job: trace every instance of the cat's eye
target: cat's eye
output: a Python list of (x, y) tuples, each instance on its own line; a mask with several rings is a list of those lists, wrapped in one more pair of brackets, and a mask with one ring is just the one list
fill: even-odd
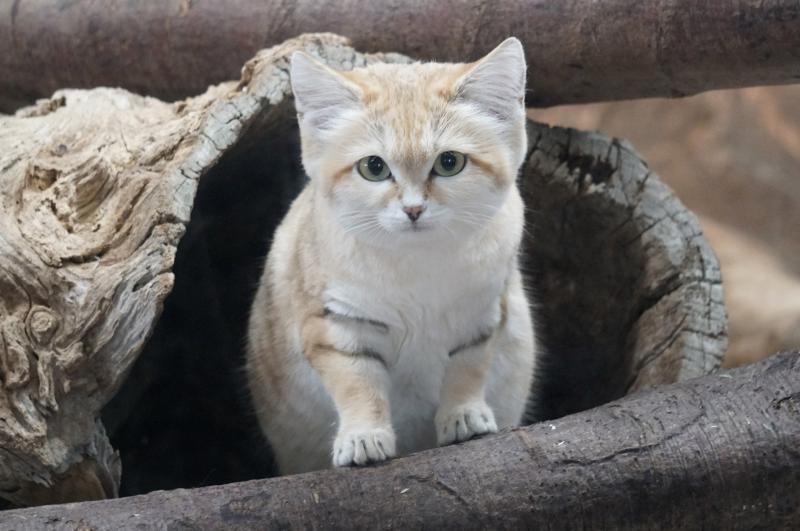
[(360, 175), (366, 180), (376, 182), (388, 179), (391, 175), (391, 171), (389, 167), (381, 157), (375, 156), (368, 156), (359, 160), (357, 164), (357, 169)]
[(462, 171), (466, 163), (466, 156), (462, 153), (454, 151), (445, 151), (438, 156), (435, 161), (433, 167), (433, 173), (438, 176), (448, 177), (456, 175)]

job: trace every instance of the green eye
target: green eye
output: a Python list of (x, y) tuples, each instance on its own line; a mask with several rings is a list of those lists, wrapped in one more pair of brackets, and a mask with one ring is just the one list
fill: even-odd
[(466, 162), (466, 156), (462, 153), (454, 151), (445, 151), (438, 156), (433, 166), (433, 173), (439, 176), (448, 177), (456, 175), (462, 171)]
[(366, 180), (376, 182), (385, 180), (391, 176), (391, 171), (383, 159), (377, 156), (368, 156), (359, 160), (357, 164), (357, 168), (360, 175)]

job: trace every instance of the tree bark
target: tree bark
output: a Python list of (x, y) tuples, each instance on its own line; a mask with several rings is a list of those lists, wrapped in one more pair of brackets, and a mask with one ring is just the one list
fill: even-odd
[(4, 513), (0, 529), (218, 529), (572, 529), (798, 529), (800, 517), (800, 352), (778, 354), (752, 366), (635, 394), (593, 410), (466, 443), (425, 452), (370, 468), (330, 471), (207, 488), (156, 493), (110, 501), (46, 507)]
[(516, 0), (500, 2), (449, 0), (398, 2), (363, 0), (320, 2), (313, 0), (227, 0), (167, 0), (159, 2), (128, 0), (53, 2), (46, 0), (2, 0), (0, 6), (0, 110), (6, 112), (65, 87), (117, 86), (171, 100), (201, 93), (209, 85), (237, 77), (239, 66), (258, 50), (306, 32), (333, 31), (351, 38), (355, 47), (369, 52), (390, 50), (425, 59), (460, 61), (481, 56), (511, 34), (523, 40), (529, 63), (530, 104), (540, 106), (631, 98), (684, 96), (711, 89), (800, 82), (800, 0), (719, 0), (712, 2), (681, 0), (642, 2), (635, 0)]

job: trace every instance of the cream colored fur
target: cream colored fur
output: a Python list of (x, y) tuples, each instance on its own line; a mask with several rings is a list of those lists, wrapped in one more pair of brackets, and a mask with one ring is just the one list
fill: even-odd
[[(283, 474), (372, 462), (518, 425), (524, 412), (535, 360), (533, 327), (517, 261), (525, 210), (514, 180), (526, 152), (524, 102), (525, 64), (520, 42), (510, 38), (481, 61), (470, 64), (380, 64), (348, 72), (335, 72), (302, 52), (292, 58), (291, 76), (300, 125), (304, 166), (311, 179), (277, 230), (251, 312), (247, 367), (251, 392), (260, 422)], [(464, 170), (452, 177), (431, 176), (433, 162), (442, 151), (458, 151), (468, 156)], [(355, 167), (360, 158), (380, 155), (392, 170), (392, 178), (377, 183), (363, 179)], [(424, 209), (415, 223), (402, 208)]]

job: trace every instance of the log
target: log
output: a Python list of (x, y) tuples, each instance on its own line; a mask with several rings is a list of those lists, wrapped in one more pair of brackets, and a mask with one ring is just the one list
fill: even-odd
[[(524, 264), (534, 296), (544, 354), (528, 421), (556, 418), (616, 399), (635, 389), (706, 374), (718, 366), (726, 347), (726, 323), (718, 265), (692, 214), (687, 211), (628, 143), (605, 136), (529, 123), (530, 153), (519, 180), (529, 207)], [(176, 284), (157, 327), (127, 382), (102, 414), (116, 448), (121, 452), (124, 470), (121, 493), (128, 496), (158, 489), (204, 486), (258, 478), (277, 474), (244, 394), (242, 342), (248, 311), (271, 234), (306, 180), (299, 162), (298, 133), (292, 105), (274, 86), (267, 56), (245, 69), (249, 95), (272, 94), (251, 126), (241, 132), (235, 146), (201, 179), (191, 219), (175, 260)], [(338, 68), (347, 66), (352, 54), (329, 46), (321, 56)], [(242, 93), (230, 95), (232, 103), (237, 104)], [(198, 440), (214, 441), (214, 445), (197, 444)]]
[(798, 529), (800, 522), (800, 352), (786, 352), (750, 366), (636, 394), (589, 411), (449, 447), (423, 452), (366, 469), (343, 469), (199, 489), (162, 492), (116, 500), (18, 510), (3, 513), (0, 530), (89, 529), (322, 529), (688, 529)]
[(321, 3), (314, 0), (232, 0), (222, 3), (209, 0), (146, 2), (126, 0), (53, 2), (46, 0), (5, 0), (0, 6), (0, 112), (8, 112), (63, 87), (116, 86), (170, 100), (202, 93), (208, 85), (235, 78), (240, 65), (259, 50), (305, 32), (334, 30), (352, 39), (356, 48), (367, 51), (392, 50), (420, 58), (457, 61), (482, 56), (510, 34), (523, 41), (529, 63), (530, 104), (540, 106), (633, 98), (685, 96), (713, 89), (800, 82), (800, 0), (719, 0), (712, 2), (681, 0), (642, 2), (635, 0), (516, 0), (490, 3), (483, 0), (447, 0), (399, 2), (360, 0)]
[(607, 136), (528, 122), (530, 152), (519, 182), (528, 212), (522, 264), (532, 283), (543, 351), (530, 420), (555, 418), (602, 404), (636, 390), (708, 374), (719, 366), (727, 346), (727, 324), (719, 265), (694, 216), (658, 178), (628, 142)]
[[(88, 442), (103, 423), (122, 464), (120, 495), (238, 481), (275, 474), (244, 393), (242, 338), (253, 291), (271, 233), (306, 180), (298, 157), (299, 139), (287, 73), (287, 58), (300, 47), (341, 69), (377, 61), (409, 61), (399, 54), (358, 54), (343, 37), (313, 33), (260, 52), (244, 66), (242, 79), (209, 88), (203, 95), (173, 105), (111, 89), (63, 91), (12, 118), (0, 118), (0, 223), (9, 245), (0, 250), (0, 297), (0, 318), (14, 322), (19, 350), (0, 345), (0, 357), (32, 366), (42, 349), (20, 323), (28, 302), (11, 287), (50, 278), (49, 291), (37, 292), (38, 302), (76, 320), (56, 331), (54, 346), (81, 342), (84, 355), (72, 370), (40, 373), (52, 377), (56, 412), (33, 405), (48, 438), (23, 429), (12, 433), (0, 422), (1, 445), (15, 454), (0, 454), (0, 476), (7, 486), (0, 495), (22, 505), (115, 495), (118, 478), (112, 472), (109, 489), (59, 488), (62, 476), (95, 477), (68, 471), (79, 462), (94, 463)], [(551, 419), (608, 402), (634, 390), (706, 374), (718, 366), (727, 342), (718, 265), (694, 218), (648, 168), (628, 143), (600, 135), (530, 123), (530, 151), (519, 181), (530, 210), (523, 262), (534, 283), (538, 316), (546, 352), (529, 420)], [(39, 373), (31, 372), (23, 387), (16, 389), (4, 371), (0, 399), (40, 401)], [(74, 296), (76, 274), (88, 288), (82, 298)], [(172, 231), (169, 239), (154, 241), (162, 225)], [(16, 274), (17, 256), (24, 256), (25, 272)], [(148, 292), (149, 281), (162, 282), (163, 289)], [(18, 485), (38, 484), (36, 496)], [(101, 179), (105, 187), (77, 185)], [(123, 195), (141, 185), (140, 195)], [(164, 299), (174, 276), (174, 291)], [(102, 447), (113, 453), (104, 435)], [(107, 337), (125, 337), (109, 344)], [(77, 385), (87, 379), (94, 387)]]
[(17, 503), (32, 504), (116, 496), (120, 479), (119, 456), (112, 450), (98, 413), (119, 387), (152, 330), (173, 282), (171, 269), (177, 244), (187, 222), (196, 184), (196, 169), (175, 164), (166, 153), (181, 154), (190, 147), (180, 131), (197, 126), (199, 100), (179, 114), (172, 105), (117, 90), (100, 89), (86, 92), (66, 90), (13, 118), (0, 118), (0, 372), (2, 379), (0, 400), (0, 496)]

